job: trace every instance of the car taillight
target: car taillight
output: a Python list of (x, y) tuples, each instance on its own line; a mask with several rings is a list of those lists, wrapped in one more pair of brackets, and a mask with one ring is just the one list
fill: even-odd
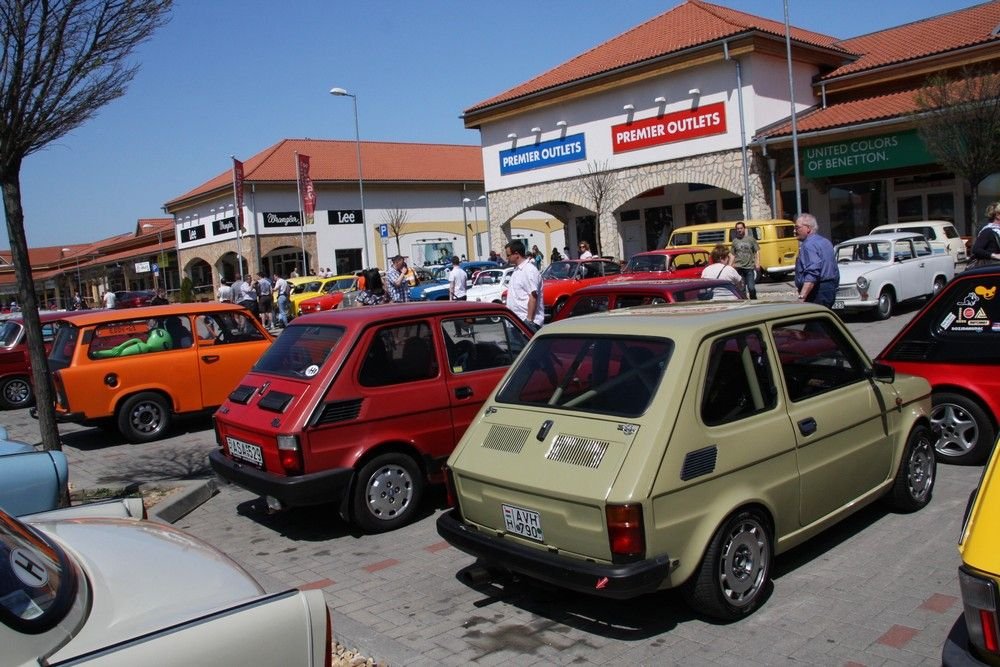
[(996, 656), (1000, 655), (1000, 628), (997, 615), (997, 588), (995, 583), (991, 580), (974, 575), (964, 568), (959, 568), (959, 582), (964, 608), (964, 613), (970, 642), (980, 650)]
[(448, 507), (452, 507), (458, 512), (460, 512), (460, 508), (457, 501), (457, 494), (454, 479), (453, 472), (450, 467), (444, 466), (445, 479), (446, 501)]
[(69, 411), (69, 405), (65, 393), (64, 384), (61, 378), (61, 371), (56, 371), (53, 375), (53, 387), (55, 394), (55, 398), (56, 404), (64, 409), (64, 410)]
[(611, 551), (613, 556), (629, 559), (641, 559), (645, 554), (645, 548), (642, 509), (640, 504), (625, 504), (621, 505), (607, 505), (606, 510), (606, 518)]
[(508, 294), (508, 290), (504, 289), (501, 295), (501, 300), (505, 303), (506, 303)]
[(212, 416), (213, 427), (217, 444), (220, 449), (223, 449), (223, 445), (224, 439), (223, 439), (221, 427), (215, 415)]
[(280, 464), (286, 473), (290, 475), (297, 475), (303, 473), (303, 466), (300, 443), (297, 435), (277, 435), (277, 444)]

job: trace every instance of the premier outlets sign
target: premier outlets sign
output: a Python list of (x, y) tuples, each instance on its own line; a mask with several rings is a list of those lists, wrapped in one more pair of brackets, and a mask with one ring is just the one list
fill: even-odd
[(623, 124), (611, 126), (613, 153), (618, 153), (707, 136), (723, 134), (727, 131), (725, 109), (725, 102), (721, 102), (700, 106), (696, 108)]
[(581, 133), (561, 138), (501, 151), (499, 155), (501, 175), (507, 175), (560, 164), (578, 161), (586, 159), (585, 135)]

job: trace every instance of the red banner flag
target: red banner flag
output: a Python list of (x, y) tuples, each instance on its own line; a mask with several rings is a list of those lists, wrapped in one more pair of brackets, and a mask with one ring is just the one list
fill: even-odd
[(244, 171), (242, 162), (233, 157), (233, 180), (234, 194), (237, 216), (237, 227), (241, 235), (246, 232), (244, 221), (243, 207), (244, 203)]
[(310, 156), (298, 154), (297, 157), (298, 181), (299, 192), (302, 200), (301, 204), (304, 214), (304, 224), (313, 224), (316, 199), (316, 194), (309, 174), (310, 166)]

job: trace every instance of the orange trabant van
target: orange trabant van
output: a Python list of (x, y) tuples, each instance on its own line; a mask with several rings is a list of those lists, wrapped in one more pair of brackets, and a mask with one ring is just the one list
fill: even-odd
[(153, 306), (124, 310), (95, 310), (74, 315), (57, 333), (48, 360), (56, 395), (56, 416), (58, 420), (116, 428), (131, 442), (147, 442), (166, 436), (175, 415), (198, 412), (221, 405), (262, 353), (271, 345), (272, 337), (243, 306), (220, 303), (193, 303)]

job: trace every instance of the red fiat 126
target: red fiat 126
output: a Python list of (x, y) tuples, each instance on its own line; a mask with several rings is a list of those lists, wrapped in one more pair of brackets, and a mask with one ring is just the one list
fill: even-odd
[(531, 334), (505, 306), (494, 304), (445, 301), (352, 308), (301, 316), (287, 327), (215, 414), (218, 449), (210, 454), (211, 465), (220, 476), (265, 497), (271, 509), (337, 502), (342, 519), (352, 520), (366, 532), (383, 532), (402, 526), (413, 518), (427, 482), (444, 482), (442, 466), (483, 403), (527, 342)]

